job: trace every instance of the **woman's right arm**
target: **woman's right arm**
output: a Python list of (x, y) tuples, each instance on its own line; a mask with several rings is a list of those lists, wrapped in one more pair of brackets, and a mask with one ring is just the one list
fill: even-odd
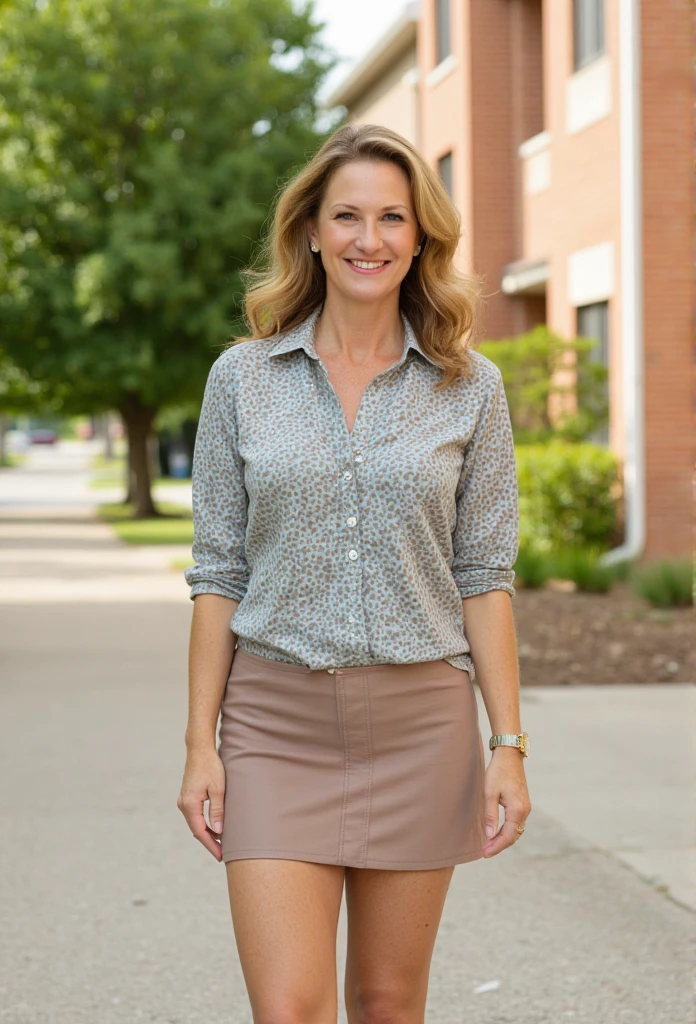
[[(188, 723), (185, 734), (186, 760), (183, 779), (177, 805), (184, 815), (192, 833), (217, 859), (222, 860), (219, 838), (224, 818), (225, 770), (217, 752), (216, 737), (219, 712), (234, 655), (236, 637), (228, 624), (240, 602), (215, 594), (205, 593), (195, 597), (190, 636), (189, 653)], [(210, 800), (208, 817), (212, 828), (205, 822), (204, 807), (205, 799)]]
[[(224, 354), (214, 362), (207, 380), (196, 437), (192, 472), (194, 533), (192, 552), (195, 562), (184, 571), (194, 605), (189, 646), (189, 708), (185, 739), (187, 754), (183, 781), (177, 804), (187, 820), (190, 830), (217, 859), (221, 860), (219, 837), (223, 821), (225, 781), (224, 767), (215, 747), (219, 713), (234, 654), (237, 637), (231, 628), (231, 621), (248, 588), (250, 573), (245, 551), (248, 500), (244, 483), (244, 465), (239, 454), (233, 380), (228, 360), (232, 356)], [(210, 799), (209, 827), (204, 818), (204, 801)]]
[(214, 594), (200, 594), (195, 599), (190, 633), (188, 670), (189, 678), (189, 709), (185, 740), (187, 751), (208, 747), (216, 748), (216, 732), (219, 712), (231, 666), (237, 637), (228, 625), (240, 602)]

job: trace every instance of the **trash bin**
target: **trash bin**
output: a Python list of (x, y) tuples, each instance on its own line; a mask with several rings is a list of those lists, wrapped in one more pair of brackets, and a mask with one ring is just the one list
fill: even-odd
[(170, 447), (168, 460), (169, 468), (169, 473), (172, 478), (184, 479), (190, 476), (191, 469), (189, 455), (184, 445), (173, 443)]

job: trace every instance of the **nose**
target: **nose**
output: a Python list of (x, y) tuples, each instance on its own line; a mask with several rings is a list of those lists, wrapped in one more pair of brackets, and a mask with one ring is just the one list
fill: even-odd
[(362, 226), (357, 241), (358, 246), (364, 253), (372, 253), (378, 251), (381, 247), (382, 241), (378, 223), (366, 217), (362, 222)]

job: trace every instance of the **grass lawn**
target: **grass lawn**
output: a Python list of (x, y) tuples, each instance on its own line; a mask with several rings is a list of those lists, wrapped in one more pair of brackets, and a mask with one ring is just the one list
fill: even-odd
[[(102, 455), (96, 455), (92, 461), (91, 466), (93, 474), (89, 484), (90, 489), (106, 489), (126, 486), (126, 462), (125, 458), (116, 457), (109, 461)], [(186, 486), (191, 486), (191, 478), (181, 478), (159, 477), (152, 482), (153, 490), (160, 485), (175, 486), (179, 485)]]
[(27, 453), (6, 453), (2, 462), (0, 462), (0, 468), (16, 468), (22, 465), (27, 461), (28, 455)]
[(186, 568), (190, 566), (195, 564), (192, 558), (183, 558), (179, 559), (173, 559), (170, 563), (171, 568), (175, 571), (182, 571)]
[(174, 486), (180, 485), (183, 486), (191, 486), (192, 481), (190, 477), (185, 478), (161, 477), (154, 481), (153, 486), (156, 489), (159, 485)]
[(133, 519), (133, 505), (120, 503), (115, 504), (105, 503), (98, 506), (98, 513), (101, 519), (112, 527), (120, 538), (131, 544), (191, 544), (193, 539), (193, 523), (191, 510), (185, 506), (166, 502), (157, 502), (157, 507), (164, 516), (145, 519)]

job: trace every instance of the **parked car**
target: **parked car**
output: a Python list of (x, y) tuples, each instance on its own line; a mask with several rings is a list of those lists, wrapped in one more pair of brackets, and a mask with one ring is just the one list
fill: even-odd
[(58, 440), (58, 434), (56, 431), (46, 428), (38, 428), (30, 431), (29, 438), (31, 444), (55, 444)]

